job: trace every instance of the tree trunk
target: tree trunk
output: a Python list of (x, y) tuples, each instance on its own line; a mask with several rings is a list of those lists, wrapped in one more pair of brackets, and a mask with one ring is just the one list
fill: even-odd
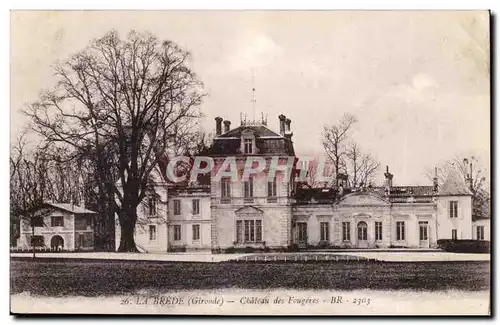
[(35, 229), (33, 224), (32, 226), (32, 232), (31, 243), (33, 251), (33, 258), (34, 260), (36, 256), (35, 255), (35, 247), (34, 238), (33, 238), (35, 233)]
[(120, 212), (119, 217), (121, 233), (120, 236), (120, 244), (117, 252), (139, 252), (136, 246), (134, 238), (134, 233), (135, 225), (137, 218), (135, 208), (128, 207), (123, 209)]

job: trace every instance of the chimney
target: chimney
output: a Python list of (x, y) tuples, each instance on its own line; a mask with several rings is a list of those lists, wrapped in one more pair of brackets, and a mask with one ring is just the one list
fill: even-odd
[(226, 133), (230, 131), (230, 126), (231, 122), (228, 120), (226, 120), (222, 123), (224, 123), (224, 133)]
[(384, 175), (386, 180), (385, 187), (389, 189), (393, 186), (392, 185), (393, 173), (392, 175), (389, 171), (389, 166), (386, 166), (386, 171)]
[(223, 119), (219, 116), (215, 118), (216, 124), (216, 135), (221, 135), (222, 131), (222, 123)]
[(291, 137), (293, 134), (291, 131), (291, 125), (290, 127), (291, 121), (291, 119), (287, 118), (285, 122), (286, 123), (285, 128), (285, 133), (289, 136)]
[(282, 114), (278, 116), (280, 123), (280, 134), (283, 135), (285, 134), (285, 130), (286, 116)]
[(439, 188), (437, 172), (437, 167), (435, 167), (435, 171), (433, 180), (434, 192), (438, 192), (438, 188)]

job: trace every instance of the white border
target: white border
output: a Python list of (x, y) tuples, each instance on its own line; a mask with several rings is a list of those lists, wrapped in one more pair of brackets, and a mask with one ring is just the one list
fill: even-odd
[[(2, 183), (1, 206), (3, 210), (3, 224), (0, 228), (2, 232), (1, 238), (5, 241), (4, 257), (8, 262), (7, 243), (9, 236), (7, 223), (9, 214), (8, 193), (8, 166), (9, 136), (9, 45), (9, 10), (14, 9), (63, 9), (67, 10), (74, 9), (80, 10), (85, 9), (136, 9), (147, 10), (170, 9), (296, 9), (316, 10), (321, 9), (338, 9), (342, 10), (355, 9), (375, 9), (379, 10), (384, 9), (446, 9), (450, 10), (459, 9), (492, 9), (493, 13), (499, 14), (500, 0), (452, 1), (424, 0), (418, 1), (369, 1), (354, 0), (348, 1), (320, 1), (316, 0), (300, 1), (277, 1), (271, 0), (235, 1), (225, 0), (199, 1), (190, 0), (176, 1), (152, 1), (146, 0), (136, 1), (124, 0), (105, 3), (101, 0), (71, 1), (61, 1), (54, 1), (2, 1), (0, 5), (3, 9), (0, 16), (1, 22), (2, 58), (0, 66), (1, 72), (1, 89), (4, 89), (3, 102), (3, 108), (0, 112), (0, 121), (3, 125), (0, 129), (3, 134), (1, 152), (4, 158), (0, 159)], [(1, 275), (2, 291), (1, 299), (2, 305), (2, 324), (13, 322), (13, 318), (8, 316), (7, 308), (9, 301), (8, 263), (2, 263)], [(494, 192), (493, 202), (497, 202), (498, 191)], [(160, 319), (158, 321), (176, 322), (179, 320), (169, 319), (170, 320)], [(498, 33), (494, 32), (494, 42), (498, 42)], [(492, 92), (498, 94), (498, 82)], [(497, 296), (495, 309), (498, 313), (498, 296)], [(498, 112), (495, 118), (495, 125), (498, 125)], [(37, 321), (53, 322), (49, 318)], [(496, 76), (498, 62), (493, 72)], [(421, 321), (429, 324), (430, 320), (426, 319)], [(460, 321), (457, 319), (447, 321), (455, 322)], [(329, 322), (333, 320), (322, 319), (323, 321)], [(494, 230), (498, 230), (498, 221)], [(257, 319), (260, 324), (264, 319)], [(496, 138), (495, 128), (493, 128), (494, 136)], [(368, 319), (356, 321), (361, 323)], [(334, 322), (342, 321), (333, 318)], [(493, 180), (496, 185), (497, 177)], [(216, 318), (210, 321), (218, 321)], [(492, 111), (497, 110), (495, 106)], [(496, 166), (492, 166), (494, 171)], [(138, 318), (133, 321), (138, 322)]]

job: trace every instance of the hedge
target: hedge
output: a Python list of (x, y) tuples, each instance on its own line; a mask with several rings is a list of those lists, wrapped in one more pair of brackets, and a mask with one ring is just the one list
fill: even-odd
[(490, 241), (478, 240), (461, 240), (445, 239), (441, 239), (437, 241), (437, 243), (439, 248), (449, 252), (468, 253), (490, 253)]

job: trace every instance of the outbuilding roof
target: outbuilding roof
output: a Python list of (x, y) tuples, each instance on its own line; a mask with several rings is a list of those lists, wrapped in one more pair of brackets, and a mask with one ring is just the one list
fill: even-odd
[(63, 210), (70, 212), (74, 214), (98, 214), (95, 212), (87, 209), (83, 207), (78, 206), (74, 204), (68, 203), (62, 203), (46, 202), (46, 204), (55, 208)]

